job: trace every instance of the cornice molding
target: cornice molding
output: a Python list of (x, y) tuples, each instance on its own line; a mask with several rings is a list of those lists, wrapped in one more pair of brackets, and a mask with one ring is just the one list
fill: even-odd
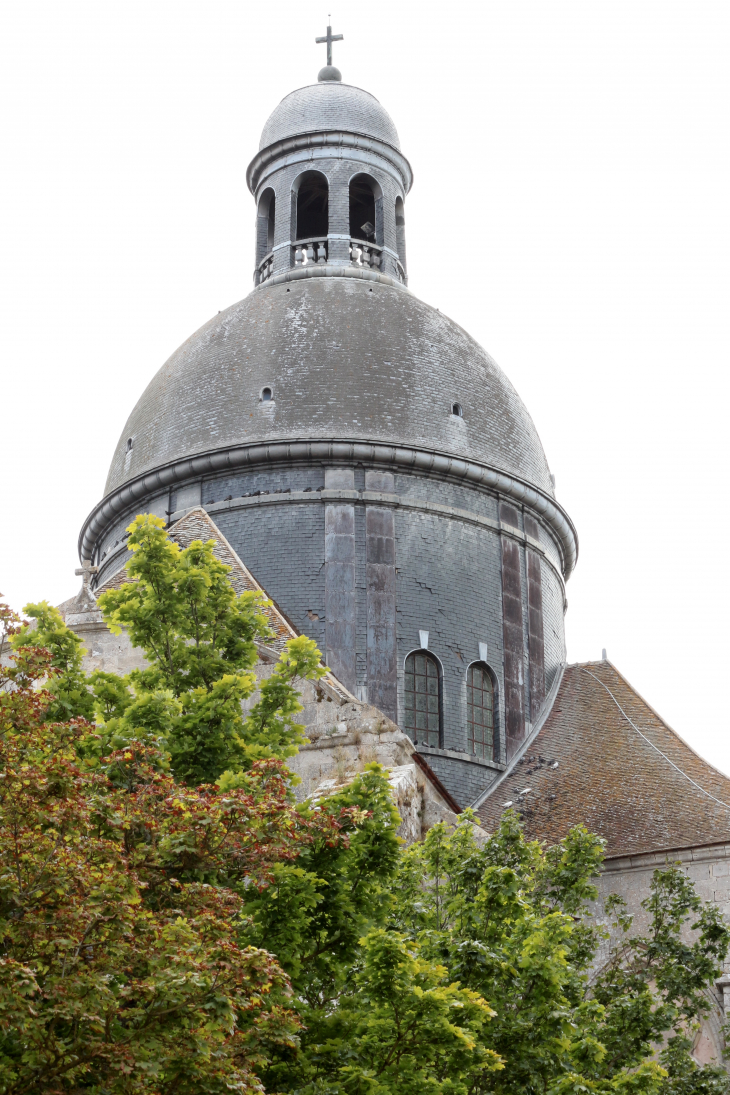
[(255, 195), (263, 171), (274, 162), (302, 150), (329, 148), (333, 149), (333, 156), (345, 149), (365, 150), (384, 159), (397, 171), (402, 183), (405, 197), (411, 188), (413, 181), (413, 172), (409, 162), (397, 149), (386, 143), (365, 135), (352, 132), (334, 131), (316, 131), (281, 140), (261, 150), (253, 159), (247, 169), (246, 178), (250, 192)]
[(330, 277), (347, 278), (374, 282), (408, 292), (407, 286), (388, 275), (383, 274), (377, 271), (351, 265), (329, 263), (319, 264), (312, 263), (303, 266), (295, 267), (283, 273), (272, 276), (254, 288), (253, 292), (258, 292), (274, 285), (312, 278)]
[(557, 502), (538, 488), (498, 468), (437, 451), (376, 441), (349, 439), (295, 439), (247, 444), (212, 450), (174, 461), (138, 476), (109, 493), (91, 512), (83, 524), (78, 543), (80, 559), (91, 558), (95, 545), (112, 520), (142, 499), (159, 493), (187, 480), (194, 480), (232, 470), (279, 463), (298, 465), (317, 463), (357, 463), (400, 471), (408, 471), (474, 487), (483, 487), (530, 508), (541, 518), (553, 533), (560, 551), (563, 574), (566, 581), (574, 568), (578, 554), (578, 539), (576, 530), (567, 514)]

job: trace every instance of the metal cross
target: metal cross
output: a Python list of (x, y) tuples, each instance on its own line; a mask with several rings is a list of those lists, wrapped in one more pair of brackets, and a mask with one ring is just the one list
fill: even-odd
[(93, 566), (90, 559), (86, 559), (82, 561), (82, 567), (75, 570), (75, 575), (83, 577), (82, 585), (82, 589), (88, 589), (92, 575), (98, 573), (98, 566)]
[(332, 67), (332, 42), (343, 40), (344, 36), (341, 34), (333, 35), (331, 25), (328, 25), (326, 37), (317, 37), (315, 40), (317, 44), (326, 43), (327, 47), (327, 65)]

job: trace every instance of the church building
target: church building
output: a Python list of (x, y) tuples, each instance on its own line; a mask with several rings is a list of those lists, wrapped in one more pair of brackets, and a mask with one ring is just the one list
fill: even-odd
[[(63, 606), (67, 621), (86, 639), (89, 666), (125, 669), (135, 653), (105, 630), (93, 594), (124, 580), (127, 527), (139, 512), (164, 517), (174, 538), (191, 537), (190, 528), (218, 540), (244, 586), (266, 590), (282, 634), (305, 634), (316, 641), (330, 670), (323, 695), (308, 697), (312, 744), (300, 761), (311, 792), (357, 765), (365, 722), (389, 767), (420, 793), (435, 820), (471, 806), (488, 831), (507, 807), (519, 808), (529, 835), (553, 843), (579, 822), (605, 837), (608, 857), (601, 887), (622, 893), (637, 912), (654, 868), (668, 859), (684, 863), (702, 896), (730, 910), (730, 780), (699, 758), (608, 661), (567, 666), (565, 636), (566, 584), (579, 557), (576, 527), (556, 497), (554, 477), (529, 412), (500, 366), (459, 325), (409, 292), (405, 213), (414, 175), (389, 114), (371, 93), (346, 83), (330, 58), (334, 35), (327, 29), (328, 62), (314, 83), (289, 93), (271, 113), (246, 175), (257, 213), (252, 291), (190, 336), (159, 370), (133, 408), (114, 452), (103, 497), (82, 524), (78, 548), (85, 572), (82, 592)], [(719, 1057), (725, 982), (710, 988), (715, 1016), (695, 1046), (699, 1060)]]

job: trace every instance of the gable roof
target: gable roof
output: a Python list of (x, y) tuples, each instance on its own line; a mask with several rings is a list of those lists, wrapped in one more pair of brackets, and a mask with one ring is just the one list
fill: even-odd
[(674, 850), (730, 840), (730, 779), (706, 762), (664, 722), (609, 661), (566, 665), (554, 702), (540, 729), (514, 759), (506, 772), (488, 791), (475, 812), (487, 829), (494, 829), (508, 804), (521, 811), (527, 836), (553, 843), (563, 838), (572, 826), (581, 822), (606, 840), (608, 857), (653, 851)]
[[(246, 591), (260, 592), (268, 601), (260, 608), (275, 636), (264, 643), (256, 643), (259, 654), (263, 661), (276, 661), (284, 648), (286, 642), (300, 634), (256, 580), (202, 506), (191, 510), (168, 529), (168, 536), (182, 548), (188, 547), (194, 540), (215, 540), (213, 552), (216, 558), (231, 568), (228, 577), (235, 591), (239, 595)], [(329, 670), (316, 686), (337, 703), (359, 702)], [(118, 588), (129, 580), (126, 569), (122, 567), (95, 591), (97, 597), (111, 588)]]

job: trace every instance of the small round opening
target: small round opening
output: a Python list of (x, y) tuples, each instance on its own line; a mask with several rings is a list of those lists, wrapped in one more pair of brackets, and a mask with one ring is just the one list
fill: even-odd
[(269, 387), (263, 387), (261, 394), (261, 401), (266, 402), (271, 401), (273, 397), (272, 393), (272, 389)]
[(457, 402), (452, 404), (452, 415), (459, 417), (463, 417), (463, 410), (461, 405)]
[(131, 437), (127, 439), (126, 446), (126, 450), (127, 452), (131, 452), (133, 447), (133, 438)]

